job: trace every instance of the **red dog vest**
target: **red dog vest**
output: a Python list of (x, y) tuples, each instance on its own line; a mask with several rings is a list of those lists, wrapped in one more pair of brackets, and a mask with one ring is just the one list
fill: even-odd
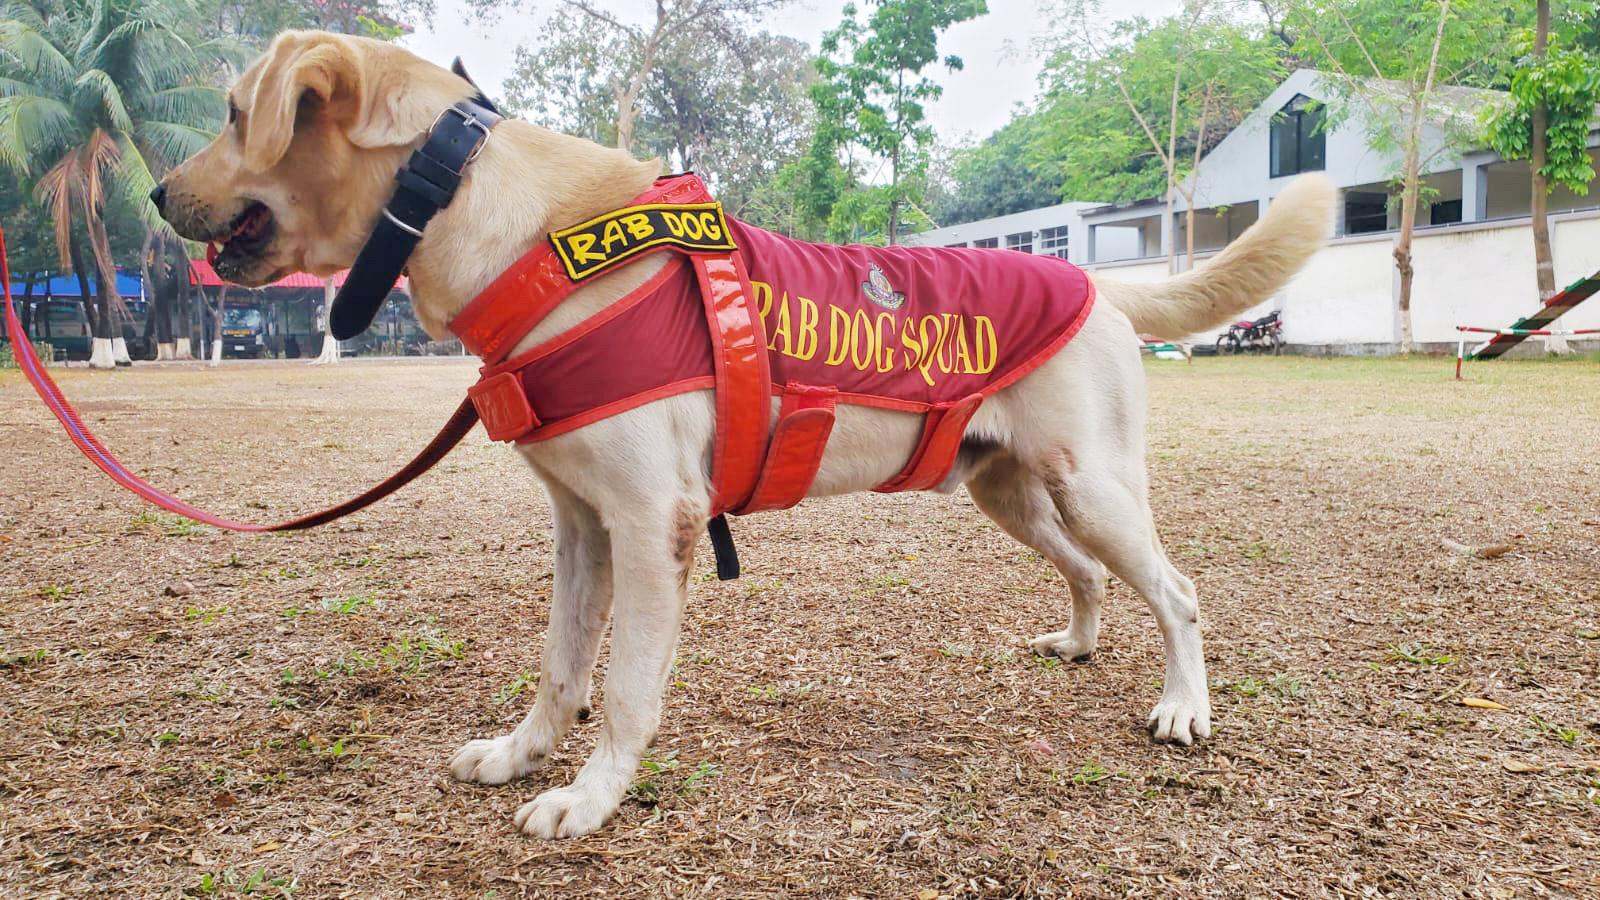
[[(1018, 380), (1058, 350), (1077, 332), (1093, 305), (1094, 287), (1082, 270), (1058, 258), (994, 250), (819, 245), (793, 240), (726, 218), (695, 175), (664, 178), (628, 207), (554, 234), (504, 273), (454, 319), (450, 329), (486, 364), (470, 394), (492, 439), (522, 442), (544, 440), (669, 395), (714, 388), (718, 415), (712, 467), (713, 515), (785, 508), (804, 498), (820, 464), (839, 402), (925, 414), (921, 441), (901, 471), (876, 491), (922, 490), (939, 485), (953, 465), (966, 425), (983, 398)], [(509, 350), (583, 281), (644, 254), (671, 249), (675, 256), (644, 285), (569, 331), (508, 360)], [(773, 425), (769, 397), (782, 401)]]

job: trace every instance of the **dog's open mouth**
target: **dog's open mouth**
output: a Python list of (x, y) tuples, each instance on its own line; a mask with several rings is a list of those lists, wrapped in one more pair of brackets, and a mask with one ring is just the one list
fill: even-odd
[(252, 202), (233, 220), (228, 233), (219, 246), (216, 242), (212, 242), (209, 255), (214, 265), (228, 267), (236, 267), (259, 257), (275, 234), (275, 219), (270, 209), (262, 202)]

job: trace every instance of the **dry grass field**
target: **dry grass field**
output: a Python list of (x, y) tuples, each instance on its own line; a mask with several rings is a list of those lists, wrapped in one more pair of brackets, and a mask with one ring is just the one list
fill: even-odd
[[(1152, 500), (1168, 552), (1199, 585), (1218, 733), (1193, 749), (1152, 745), (1141, 729), (1162, 677), (1160, 641), (1143, 602), (1113, 582), (1099, 654), (1084, 666), (1031, 658), (1025, 639), (1065, 625), (1066, 586), (1048, 565), (982, 519), (965, 495), (852, 496), (734, 522), (746, 577), (716, 583), (705, 544), (658, 741), (622, 812), (601, 834), (565, 843), (532, 842), (511, 828), (517, 805), (571, 777), (594, 741), (595, 721), (578, 727), (547, 770), (494, 789), (453, 783), (444, 765), (461, 742), (509, 729), (531, 699), (550, 589), (551, 539), (541, 492), (511, 451), (475, 435), (435, 473), (393, 499), (325, 530), (265, 538), (220, 533), (142, 506), (79, 458), (15, 371), (0, 373), (0, 896), (499, 897), (589, 895), (646, 897), (1419, 896), (1600, 896), (1600, 363), (1485, 362), (1455, 384), (1446, 361), (1244, 359), (1150, 364)], [(285, 518), (351, 495), (407, 459), (451, 410), (475, 371), (464, 362), (356, 363), (333, 368), (277, 363), (64, 373), (60, 381), (111, 447), (154, 482), (212, 510), (258, 520)]]

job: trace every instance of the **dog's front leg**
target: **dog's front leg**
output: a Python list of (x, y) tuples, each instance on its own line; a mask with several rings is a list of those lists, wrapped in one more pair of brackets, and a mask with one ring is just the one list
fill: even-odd
[(597, 746), (571, 785), (545, 792), (519, 809), (514, 820), (525, 833), (544, 838), (583, 836), (599, 829), (616, 811), (659, 724), (661, 696), (677, 642), (694, 543), (705, 523), (704, 502), (686, 500), (632, 510), (611, 525), (615, 594), (611, 657), (606, 677), (603, 725)]
[(612, 576), (610, 539), (593, 508), (557, 482), (545, 479), (555, 521), (556, 553), (550, 617), (534, 707), (513, 732), (489, 740), (476, 739), (461, 747), (449, 765), (455, 779), (486, 784), (502, 784), (540, 768), (576, 719), (587, 712), (593, 668), (612, 604)]

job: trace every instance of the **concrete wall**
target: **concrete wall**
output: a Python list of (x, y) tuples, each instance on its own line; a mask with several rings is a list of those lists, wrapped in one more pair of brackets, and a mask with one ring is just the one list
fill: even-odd
[[(1415, 274), (1412, 298), (1413, 339), (1423, 344), (1450, 345), (1457, 340), (1456, 324), (1501, 328), (1538, 309), (1529, 220), (1522, 219), (1419, 230), (1412, 243)], [(1282, 310), (1285, 340), (1292, 345), (1333, 349), (1337, 352), (1390, 352), (1399, 341), (1398, 278), (1392, 257), (1394, 234), (1336, 238), (1315, 255), (1283, 291), (1238, 317), (1251, 319)], [(1559, 289), (1600, 269), (1600, 210), (1552, 216), (1552, 235)], [(1142, 260), (1085, 266), (1099, 277), (1131, 282), (1153, 282), (1168, 277), (1165, 260)], [(1558, 329), (1600, 328), (1600, 297), (1557, 320)], [(1212, 343), (1224, 328), (1190, 337), (1195, 344)], [(1215, 254), (1200, 254), (1201, 262)]]

